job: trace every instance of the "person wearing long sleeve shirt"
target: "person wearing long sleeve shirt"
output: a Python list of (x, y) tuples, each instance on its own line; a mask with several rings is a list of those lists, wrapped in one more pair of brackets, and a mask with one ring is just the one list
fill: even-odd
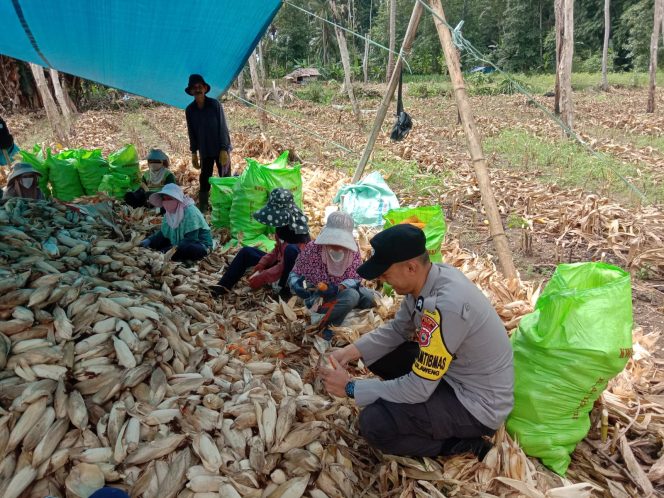
[(213, 248), (213, 241), (210, 228), (203, 215), (194, 204), (193, 200), (184, 194), (181, 188), (175, 184), (171, 183), (165, 185), (160, 191), (152, 194), (148, 200), (153, 206), (164, 209), (164, 217), (162, 221), (161, 229), (141, 242), (142, 247), (151, 249), (165, 253), (173, 247), (177, 248), (172, 257), (173, 261), (197, 261), (206, 257)]
[(4, 119), (0, 116), (0, 166), (6, 165), (7, 166), (11, 166), (12, 159), (20, 150), (15, 143), (13, 137), (10, 132)]
[(213, 169), (215, 162), (219, 176), (226, 177), (231, 175), (231, 166), (230, 155), (232, 148), (228, 127), (223, 107), (219, 101), (206, 96), (210, 89), (210, 85), (206, 83), (202, 76), (197, 74), (191, 74), (185, 93), (194, 96), (194, 101), (186, 107), (185, 112), (193, 167), (200, 170), (199, 209), (205, 213), (208, 207), (210, 185), (209, 180), (213, 173)]
[[(332, 353), (333, 368), (320, 371), (329, 393), (353, 397), (363, 409), (360, 415), (360, 433), (374, 446), (387, 453), (411, 456), (437, 456), (468, 452), (483, 457), (491, 446), (482, 436), (493, 435), (512, 410), (514, 377), (512, 350), (502, 322), (488, 300), (476, 286), (454, 267), (444, 264), (431, 264), (426, 250), (424, 232), (411, 225), (398, 225), (382, 232), (371, 240), (375, 253), (357, 272), (366, 279), (381, 277), (393, 286), (396, 292), (405, 296), (394, 320), (362, 337), (353, 344)], [(345, 368), (348, 363), (360, 358), (378, 378), (351, 379)]]
[(361, 286), (361, 279), (357, 273), (357, 268), (362, 264), (358, 246), (353, 234), (354, 223), (352, 217), (345, 212), (337, 211), (330, 214), (324, 227), (315, 241), (309, 243), (302, 250), (288, 279), (291, 290), (302, 299), (312, 315), (312, 322), (317, 321), (318, 326), (326, 340), (331, 340), (334, 334), (330, 326), (340, 326), (351, 311), (356, 308), (367, 309), (375, 306), (374, 292)]
[(240, 250), (226, 270), (218, 283), (211, 288), (211, 292), (216, 298), (229, 292), (241, 279), (249, 268), (253, 268), (253, 272), (248, 280), (250, 287), (256, 289), (270, 284), (282, 299), (287, 299), (291, 296), (287, 280), (301, 250), (310, 240), (307, 216), (296, 206), (292, 193), (288, 189), (276, 188), (271, 191), (267, 204), (253, 215), (257, 221), (276, 229), (276, 244), (274, 250), (267, 253), (255, 247), (244, 247)]

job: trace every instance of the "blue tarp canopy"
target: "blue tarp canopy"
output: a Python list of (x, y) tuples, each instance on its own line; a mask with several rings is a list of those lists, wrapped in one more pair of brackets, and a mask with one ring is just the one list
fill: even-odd
[(0, 0), (0, 54), (38, 64), (175, 106), (183, 108), (193, 99), (184, 92), (190, 73), (201, 73), (212, 88), (210, 95), (217, 96), (230, 86), (281, 6), (281, 0), (157, 0)]

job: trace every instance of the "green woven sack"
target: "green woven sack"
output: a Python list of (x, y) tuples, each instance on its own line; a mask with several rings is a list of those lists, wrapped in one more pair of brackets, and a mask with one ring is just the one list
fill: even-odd
[(211, 189), (210, 194), (210, 204), (212, 209), (211, 218), (211, 223), (214, 228), (230, 228), (230, 212), (232, 204), (235, 184), (240, 180), (238, 176), (231, 177), (214, 177), (210, 178)]
[(302, 207), (302, 183), (299, 163), (292, 167), (287, 166), (288, 152), (284, 152), (279, 158), (269, 165), (260, 164), (255, 159), (246, 159), (247, 166), (235, 185), (233, 199), (230, 212), (231, 235), (245, 246), (259, 246), (265, 250), (270, 251), (274, 248), (275, 242), (267, 237), (273, 233), (274, 229), (260, 223), (253, 218), (253, 213), (264, 207), (268, 200), (269, 192), (278, 187), (292, 190), (297, 205)]
[(109, 196), (117, 198), (123, 198), (126, 193), (131, 190), (131, 179), (126, 175), (115, 173), (109, 173), (111, 174), (104, 175), (98, 189), (99, 192), (107, 193)]
[(537, 302), (534, 312), (523, 317), (511, 340), (514, 352), (515, 386), (515, 404), (506, 424), (507, 429), (529, 456), (540, 458), (542, 463), (560, 475), (564, 475), (571, 461), (570, 456), (575, 447), (588, 433), (590, 426), (589, 412), (609, 381), (623, 370), (632, 353), (632, 299), (630, 274), (619, 268), (605, 263), (577, 263), (559, 265)]
[(385, 221), (384, 229), (402, 223), (413, 223), (424, 231), (426, 238), (426, 248), (433, 262), (442, 262), (441, 246), (443, 242), (446, 231), (446, 225), (442, 209), (438, 206), (425, 206), (421, 207), (409, 208), (408, 207), (393, 209), (387, 212), (383, 217)]
[(289, 151), (285, 151), (271, 164), (267, 165), (263, 165), (263, 173), (265, 177), (268, 193), (276, 188), (283, 188), (291, 191), (297, 206), (302, 209), (303, 205), (302, 190), (301, 165), (299, 163), (289, 166), (288, 161)]
[(37, 144), (35, 146), (32, 153), (21, 149), (20, 154), (22, 158), (22, 162), (29, 164), (41, 174), (38, 183), (40, 189), (46, 198), (51, 197), (51, 191), (49, 187), (49, 172), (48, 165), (45, 163), (41, 149)]
[(70, 201), (86, 194), (81, 184), (76, 166), (77, 161), (74, 151), (64, 151), (57, 155), (53, 156), (49, 149), (45, 163), (49, 171), (49, 181), (51, 185), (53, 196), (57, 199), (64, 201)]
[(138, 154), (134, 145), (129, 144), (108, 155), (108, 161), (110, 165), (110, 174), (125, 175), (130, 179), (130, 185), (129, 190), (136, 190), (140, 185), (141, 177)]
[(92, 195), (96, 194), (104, 175), (108, 174), (110, 170), (108, 162), (102, 156), (100, 149), (91, 150), (79, 149), (77, 154), (78, 162), (75, 164), (79, 174), (80, 181), (84, 189), (86, 195)]

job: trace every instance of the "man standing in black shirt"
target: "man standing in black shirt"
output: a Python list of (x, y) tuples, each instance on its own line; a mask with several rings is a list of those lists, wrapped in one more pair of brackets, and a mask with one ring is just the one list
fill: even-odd
[(201, 75), (191, 74), (185, 93), (194, 96), (194, 101), (188, 105), (185, 112), (192, 156), (192, 163), (195, 169), (200, 169), (199, 209), (204, 212), (208, 209), (208, 202), (210, 186), (209, 179), (213, 173), (213, 167), (216, 162), (219, 177), (230, 176), (230, 153), (232, 149), (228, 128), (222, 105), (217, 99), (213, 99), (206, 96), (210, 88)]

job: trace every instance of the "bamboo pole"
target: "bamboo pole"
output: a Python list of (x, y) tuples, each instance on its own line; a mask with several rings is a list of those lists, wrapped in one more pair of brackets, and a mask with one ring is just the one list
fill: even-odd
[(430, 4), (433, 10), (440, 18), (433, 17), (444, 53), (454, 91), (455, 98), (468, 143), (470, 153), (482, 200), (489, 223), (491, 238), (495, 247), (503, 273), (508, 279), (517, 278), (517, 273), (513, 261), (507, 238), (504, 232), (501, 218), (493, 192), (486, 162), (483, 154), (480, 136), (476, 126), (466, 93), (464, 80), (461, 72), (458, 54), (453, 44), (450, 31), (444, 22), (445, 16), (440, 0), (431, 0)]
[(397, 60), (385, 94), (381, 103), (377, 111), (377, 115), (362, 156), (353, 176), (352, 183), (357, 183), (360, 179), (367, 164), (388, 109), (389, 105), (398, 83), (403, 63), (403, 55), (409, 52), (415, 37), (416, 32), (423, 12), (423, 6), (416, 0), (402, 45), (400, 54)]
[(394, 55), (396, 36), (396, 0), (388, 0), (389, 16), (389, 42), (388, 63), (386, 77), (388, 79), (394, 70)]

